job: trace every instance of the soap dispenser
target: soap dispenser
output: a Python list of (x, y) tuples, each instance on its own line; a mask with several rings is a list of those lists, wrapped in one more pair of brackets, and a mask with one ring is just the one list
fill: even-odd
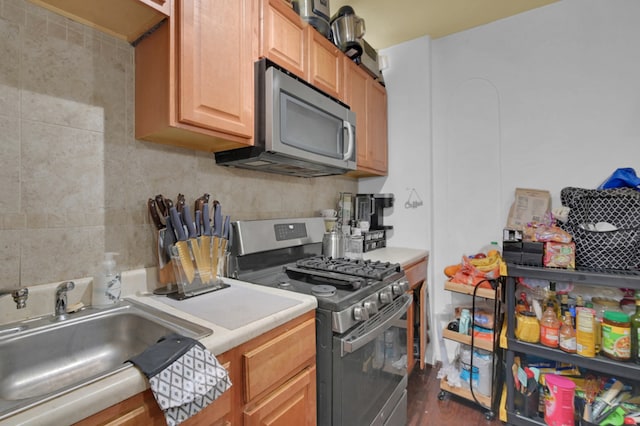
[(92, 306), (102, 307), (111, 305), (116, 303), (120, 300), (121, 290), (121, 280), (120, 273), (116, 272), (116, 264), (114, 257), (119, 253), (107, 252), (102, 263), (102, 269), (99, 274), (95, 277), (93, 282), (92, 301)]

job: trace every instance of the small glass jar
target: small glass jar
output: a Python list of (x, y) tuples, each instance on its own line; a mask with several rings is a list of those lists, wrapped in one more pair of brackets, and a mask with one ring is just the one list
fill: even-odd
[(622, 312), (612, 311), (605, 311), (602, 324), (602, 353), (609, 358), (619, 361), (628, 361), (631, 357), (631, 328), (628, 315)]

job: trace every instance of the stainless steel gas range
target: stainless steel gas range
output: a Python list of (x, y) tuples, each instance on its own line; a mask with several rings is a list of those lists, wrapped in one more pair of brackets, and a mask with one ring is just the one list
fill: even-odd
[(316, 313), (317, 401), (318, 425), (350, 426), (355, 425), (406, 425), (406, 394), (407, 377), (406, 360), (406, 321), (402, 320), (412, 302), (412, 297), (406, 293), (408, 283), (399, 264), (348, 259), (333, 259), (322, 256), (322, 240), (324, 232), (324, 222), (321, 217), (296, 219), (241, 221), (233, 223), (233, 232), (229, 272), (232, 277), (252, 283), (313, 295), (317, 298), (318, 306)]

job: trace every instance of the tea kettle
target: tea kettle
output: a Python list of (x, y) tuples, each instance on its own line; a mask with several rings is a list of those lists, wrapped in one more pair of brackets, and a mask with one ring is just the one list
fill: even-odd
[(335, 259), (339, 258), (343, 258), (345, 254), (345, 246), (346, 242), (345, 237), (343, 233), (339, 231), (332, 231), (330, 232), (326, 232), (323, 237), (322, 252), (325, 257), (330, 257)]
[(330, 25), (334, 44), (350, 58), (355, 59), (361, 56), (363, 50), (362, 45), (362, 39), (365, 34), (365, 25), (364, 20), (356, 15), (352, 7), (348, 6), (342, 6), (332, 18)]

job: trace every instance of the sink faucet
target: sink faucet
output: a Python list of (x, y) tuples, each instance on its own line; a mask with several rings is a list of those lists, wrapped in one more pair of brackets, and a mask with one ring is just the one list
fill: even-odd
[(0, 296), (8, 295), (12, 295), (14, 301), (15, 301), (17, 309), (21, 309), (26, 307), (26, 301), (28, 297), (28, 288), (20, 288), (18, 289), (0, 289)]
[(73, 290), (75, 286), (74, 282), (70, 281), (62, 282), (56, 289), (55, 298), (55, 311), (54, 316), (56, 320), (65, 320), (67, 313), (67, 292)]

